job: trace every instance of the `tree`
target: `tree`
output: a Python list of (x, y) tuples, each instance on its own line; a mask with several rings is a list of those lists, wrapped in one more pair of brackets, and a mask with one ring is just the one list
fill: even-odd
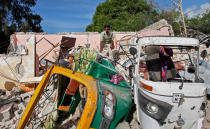
[(188, 28), (191, 29), (197, 30), (204, 33), (205, 34), (210, 34), (210, 10), (207, 11), (207, 12), (202, 15), (199, 15), (190, 19), (187, 19)]
[(42, 19), (38, 14), (34, 14), (30, 7), (32, 7), (36, 5), (36, 0), (0, 0), (0, 53), (6, 52), (7, 48), (9, 44), (9, 37), (12, 33), (21, 31), (26, 32), (32, 32), (30, 31), (37, 32), (41, 32), (43, 31), (40, 24), (42, 20)]
[(158, 12), (150, 7), (148, 3), (144, 0), (106, 0), (106, 1), (98, 5), (95, 13), (92, 20), (92, 24), (91, 24), (86, 27), (86, 31), (95, 31), (99, 32), (103, 31), (103, 26), (106, 24), (110, 24), (112, 28), (112, 30), (117, 31), (138, 31), (143, 28), (159, 20), (159, 16)]

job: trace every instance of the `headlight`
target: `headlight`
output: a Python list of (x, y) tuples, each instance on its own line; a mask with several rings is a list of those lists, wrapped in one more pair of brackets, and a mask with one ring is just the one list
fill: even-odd
[(112, 116), (113, 112), (113, 111), (114, 103), (113, 105), (114, 99), (111, 93), (107, 91), (106, 92), (105, 100), (104, 113), (105, 115), (110, 118)]
[(115, 111), (115, 99), (112, 93), (108, 90), (104, 90), (103, 92), (102, 101), (102, 108), (101, 112), (104, 117), (108, 119), (112, 119), (114, 117)]
[(157, 113), (159, 109), (158, 105), (154, 104), (150, 102), (149, 102), (146, 107), (148, 112), (152, 114), (153, 114)]
[(147, 95), (139, 88), (138, 89), (138, 104), (143, 112), (149, 116), (154, 119), (162, 126), (164, 123), (165, 125), (165, 120), (170, 112), (171, 112), (173, 106), (168, 103), (166, 103), (166, 102), (155, 99)]

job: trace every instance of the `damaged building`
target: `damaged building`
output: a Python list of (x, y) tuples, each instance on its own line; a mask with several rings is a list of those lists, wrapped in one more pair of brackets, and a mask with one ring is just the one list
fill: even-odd
[[(116, 70), (108, 61), (103, 60), (98, 63), (96, 56), (99, 51), (100, 41), (100, 33), (94, 32), (83, 32), (61, 33), (57, 34), (35, 33), (32, 32), (28, 33), (18, 32), (10, 36), (10, 45), (8, 49), (8, 53), (0, 55), (0, 67), (1, 74), (0, 90), (1, 88), (0, 97), (2, 100), (0, 104), (0, 128), (4, 129), (30, 126), (30, 124), (34, 124), (34, 127), (39, 127), (40, 123), (40, 120), (47, 119), (48, 122), (41, 123), (48, 128), (55, 126), (53, 122), (56, 119), (49, 117), (45, 117), (45, 115), (54, 110), (55, 106), (50, 106), (54, 102), (61, 103), (58, 107), (59, 110), (63, 111), (67, 110), (71, 115), (71, 119), (63, 120), (63, 123), (59, 123), (61, 128), (76, 128), (76, 124), (80, 127), (86, 127), (86, 126), (98, 128), (112, 128), (118, 126), (117, 122), (113, 120), (115, 116), (110, 115), (109, 112), (106, 114), (102, 111), (110, 111), (107, 107), (113, 104), (111, 107), (114, 112), (116, 104), (115, 99), (127, 110), (119, 109), (116, 113), (119, 117), (118, 122), (125, 119), (131, 106), (132, 100), (132, 96), (129, 92), (133, 90), (126, 82), (128, 78), (121, 73), (129, 74), (125, 70), (120, 71), (116, 66)], [(130, 45), (136, 45), (135, 38), (150, 36), (174, 36), (172, 27), (164, 19), (137, 32), (113, 32), (114, 36), (115, 50), (120, 50), (120, 47), (124, 45), (127, 52), (131, 48), (126, 46)], [(82, 46), (85, 54), (77, 53), (79, 63), (72, 63), (71, 69), (69, 64), (62, 64), (66, 67), (62, 68), (53, 64), (61, 63), (58, 60), (62, 54), (63, 57), (71, 55), (68, 53)], [(66, 94), (63, 96), (56, 95), (57, 90), (53, 86), (60, 78), (64, 79), (62, 85), (66, 84), (66, 87), (60, 91)], [(87, 101), (88, 106), (81, 108), (90, 111), (81, 113), (80, 108), (75, 108), (80, 101)], [(83, 89), (86, 83), (88, 94), (84, 93), (85, 98), (80, 94), (78, 96), (78, 89)], [(128, 126), (132, 128), (139, 128), (137, 122), (133, 119)], [(101, 113), (103, 117), (100, 116), (101, 124), (97, 124), (93, 114), (98, 115)], [(27, 118), (27, 113), (31, 115), (34, 119), (35, 123), (26, 122)], [(47, 85), (45, 91), (39, 84), (42, 79), (50, 81), (41, 82), (42, 85)], [(40, 107), (36, 108), (32, 112), (30, 109), (34, 108), (33, 102), (37, 102)], [(208, 54), (203, 58), (204, 62), (209, 62), (209, 58)], [(209, 48), (201, 45), (202, 50), (206, 50), (209, 54)], [(108, 98), (113, 101), (108, 105), (104, 102)], [(89, 71), (85, 71), (79, 68), (73, 66), (83, 67), (88, 68)], [(128, 57), (124, 52), (124, 55), (120, 57), (121, 61)], [(96, 103), (101, 103), (101, 111), (99, 111)], [(78, 119), (72, 119), (73, 118), (78, 118), (74, 116), (80, 116), (82, 120), (78, 123)], [(54, 78), (53, 74), (61, 74), (66, 76), (60, 76)], [(89, 61), (85, 60), (81, 60), (81, 56), (86, 56)], [(187, 57), (181, 57), (174, 57), (185, 61)], [(62, 103), (66, 98), (72, 101), (66, 103)], [(35, 97), (31, 99), (32, 95), (39, 96), (39, 101)], [(41, 92), (49, 93), (50, 96), (44, 94), (40, 95)], [(68, 87), (73, 85), (77, 85), (73, 88), (68, 89)], [(89, 58), (89, 57), (84, 54), (90, 55), (95, 55)], [(180, 64), (176, 67), (185, 67)], [(112, 85), (114, 85), (116, 89), (114, 91)], [(66, 118), (66, 116), (58, 118), (61, 119)], [(86, 121), (86, 125), (80, 123)], [(120, 81), (115, 83), (116, 78)], [(127, 87), (127, 89), (122, 88), (122, 86)], [(40, 119), (35, 119), (36, 115)], [(101, 94), (95, 94), (100, 91)], [(59, 96), (59, 102), (56, 101)], [(104, 99), (95, 99), (100, 97)], [(66, 79), (67, 76), (71, 79)], [(47, 102), (47, 105), (42, 104)], [(62, 116), (63, 114), (56, 113)], [(44, 117), (39, 117), (39, 116), (43, 115)], [(122, 127), (125, 126), (118, 124)], [(93, 121), (87, 121), (91, 119)], [(120, 73), (116, 72), (119, 70)], [(69, 57), (69, 62), (71, 62)]]

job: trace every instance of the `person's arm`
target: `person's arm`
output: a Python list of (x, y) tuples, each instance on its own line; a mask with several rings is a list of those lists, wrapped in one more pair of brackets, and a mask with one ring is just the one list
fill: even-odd
[(103, 45), (101, 40), (100, 42), (100, 52), (104, 51), (103, 50)]
[(114, 47), (114, 42), (115, 41), (111, 40), (111, 47), (109, 48), (114, 49), (115, 45)]
[(111, 39), (111, 44), (110, 48), (113, 49), (114, 49), (115, 45), (114, 47), (114, 37), (112, 32), (111, 36), (112, 34)]

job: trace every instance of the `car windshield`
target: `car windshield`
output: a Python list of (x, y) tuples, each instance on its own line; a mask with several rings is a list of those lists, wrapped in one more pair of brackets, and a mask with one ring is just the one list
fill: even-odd
[(198, 73), (197, 69), (198, 65), (197, 66), (198, 49), (195, 48), (197, 47), (191, 47), (171, 46), (142, 46), (140, 53), (139, 64), (139, 68), (138, 72), (141, 77), (147, 80), (153, 81), (172, 82), (180, 81), (189, 82), (196, 82), (196, 81), (198, 77)]

